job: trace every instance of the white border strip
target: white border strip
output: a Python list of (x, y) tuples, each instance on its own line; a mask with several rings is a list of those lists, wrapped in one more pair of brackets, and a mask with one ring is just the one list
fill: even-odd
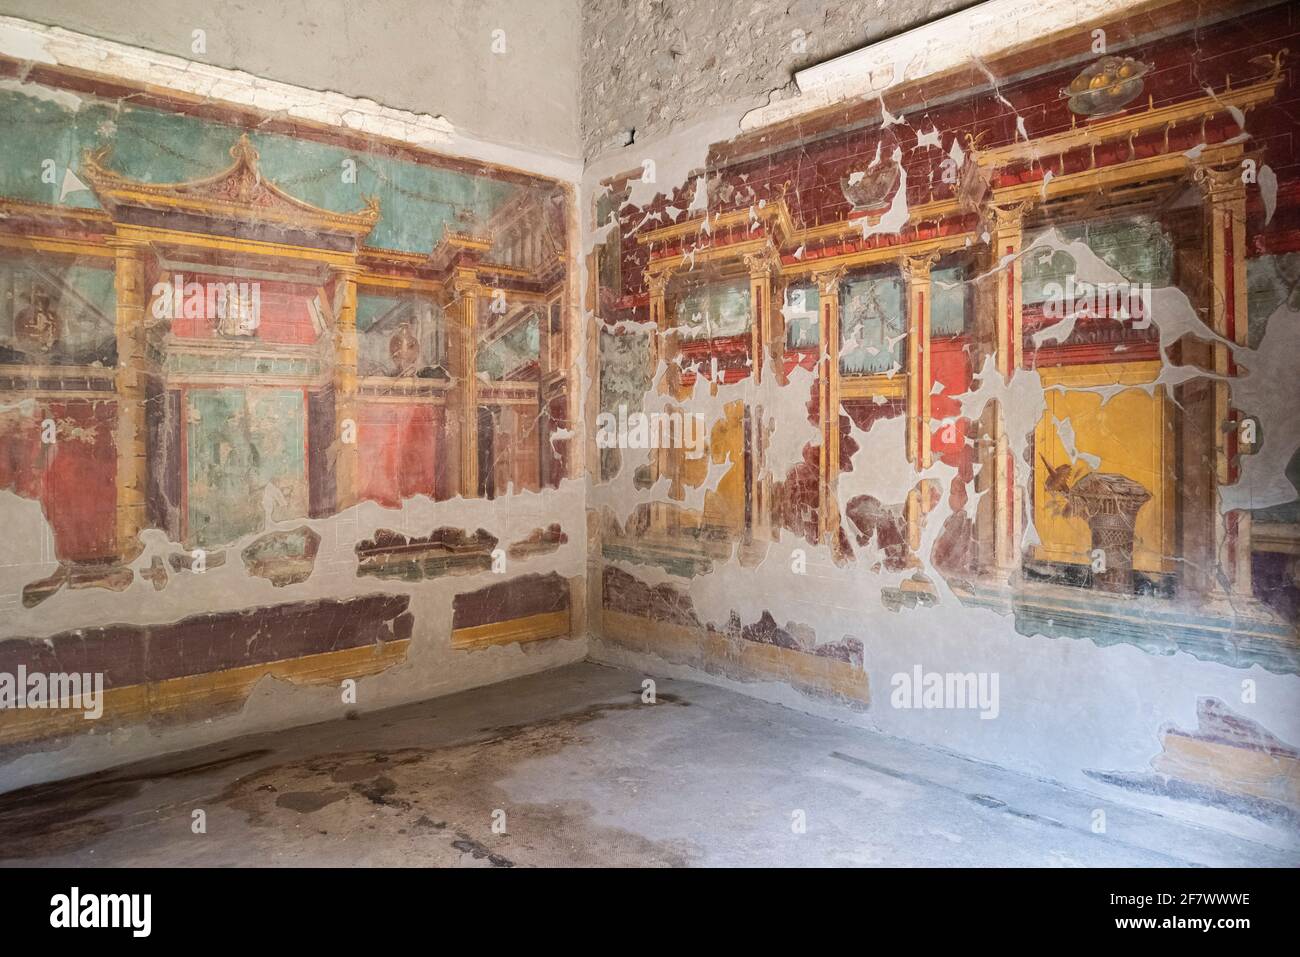
[(897, 84), (953, 69), (977, 59), (991, 58), (1007, 49), (1073, 29), (1102, 18), (1118, 17), (1138, 7), (1147, 8), (1160, 5), (1152, 0), (991, 0), (923, 25), (896, 36), (795, 73), (799, 94), (750, 111), (741, 120), (741, 130), (746, 132), (828, 106), (845, 99), (879, 94)]
[(444, 117), (390, 108), (369, 99), (351, 97), (337, 92), (314, 90), (208, 64), (11, 17), (0, 17), (0, 55), (37, 63), (76, 69), (250, 108), (394, 140), (446, 155), (509, 167), (573, 183), (580, 181), (583, 165), (580, 159), (486, 141), (460, 132)]

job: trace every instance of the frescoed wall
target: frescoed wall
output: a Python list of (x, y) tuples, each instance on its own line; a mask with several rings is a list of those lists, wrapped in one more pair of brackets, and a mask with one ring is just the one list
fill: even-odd
[[(692, 142), (689, 133), (623, 151), (623, 172), (598, 179), (588, 269), (602, 408), (619, 395), (635, 408), (703, 413), (711, 441), (693, 469), (688, 450), (622, 447), (607, 452), (589, 504), (601, 516), (602, 556), (588, 589), (601, 595), (594, 653), (608, 660), (710, 676), (796, 706), (862, 715), (866, 724), (1056, 778), (1226, 806), (1249, 792), (1267, 734), (1288, 742), (1267, 773), (1269, 798), (1249, 812), (1275, 821), (1298, 819), (1300, 524), (1296, 524), (1300, 339), (1294, 264), (1300, 253), (1300, 155), (1295, 144), (1300, 28), (1293, 5), (1250, 4), (1209, 14), (1189, 4), (1165, 1), (930, 78), (921, 52), (879, 92), (720, 141)], [(891, 677), (917, 664), (945, 672), (1000, 672), (1016, 714), (999, 722), (902, 714), (891, 701)], [(1205, 701), (1225, 703), (1251, 732), (1199, 743), (1201, 766), (1160, 759), (1160, 727), (1192, 727)], [(712, 303), (739, 302), (744, 287), (748, 322), (720, 323)], [(655, 166), (684, 171), (679, 182), (648, 184), (639, 170)], [(615, 343), (648, 342), (637, 358)], [(1268, 705), (1246, 700), (1267, 685)]]
[[(532, 670), (582, 654), (582, 499), (566, 437), (576, 392), (565, 376), (573, 349), (568, 286), (571, 188), (551, 179), (419, 150), (400, 142), (129, 86), (118, 80), (0, 59), (0, 517), (11, 533), (0, 551), (0, 658), (6, 669), (102, 672), (106, 697), (101, 727), (173, 727), (238, 714), (263, 680), (290, 682), (306, 692), (276, 697), (274, 721), (314, 719)], [(19, 780), (23, 755), (68, 749), (99, 765), (124, 757), (64, 737), (79, 726), (57, 710), (5, 708), (0, 714), (0, 788)], [(518, 601), (474, 601), (488, 587), (507, 588)], [(51, 775), (58, 761), (29, 773)]]
[[(435, 695), (583, 657), (708, 680), (1075, 786), (1124, 789), (1177, 810), (1191, 803), (1292, 826), (1300, 813), (1300, 419), (1293, 367), (1300, 357), (1300, 159), (1295, 142), (1300, 24), (1292, 5), (1253, 0), (1209, 7), (1184, 0), (1110, 0), (1078, 9), (1075, 28), (1040, 30), (1034, 5), (969, 35), (995, 52), (930, 68), (952, 44), (908, 45), (856, 95), (809, 92), (744, 106), (734, 124), (694, 126), (593, 159), (582, 186), (384, 138), (76, 70), (0, 60), (0, 511), (10, 535), (0, 546), (0, 667), (103, 671), (109, 687), (104, 728), (125, 729), (110, 748), (60, 711), (0, 713), (0, 787), (148, 753), (175, 726), (214, 737)], [(1000, 716), (897, 706), (891, 681), (914, 671), (1001, 675)]]

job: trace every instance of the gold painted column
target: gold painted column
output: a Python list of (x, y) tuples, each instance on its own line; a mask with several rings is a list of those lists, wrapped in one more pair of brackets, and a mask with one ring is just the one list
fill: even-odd
[(338, 454), (335, 461), (335, 507), (340, 511), (356, 504), (359, 486), (359, 408), (357, 399), (358, 385), (358, 345), (356, 321), (357, 305), (357, 268), (353, 266), (337, 266), (333, 268), (336, 284), (335, 301), (340, 303), (335, 321), (333, 381), (336, 431)]
[[(1234, 160), (1232, 164), (1221, 168), (1198, 164), (1193, 176), (1202, 187), (1205, 200), (1206, 250), (1211, 287), (1209, 291), (1211, 328), (1221, 338), (1240, 345), (1248, 344), (1246, 254), (1246, 194), (1240, 163)], [(1212, 384), (1214, 400), (1215, 481), (1219, 487), (1237, 482), (1240, 472), (1234, 461), (1239, 449), (1240, 414), (1232, 406), (1229, 379), (1238, 373), (1229, 345), (1216, 341), (1213, 348), (1213, 370), (1217, 378)], [(1233, 594), (1252, 595), (1251, 550), (1251, 514), (1243, 510), (1218, 513), (1216, 496), (1215, 535), (1216, 561)]]
[(749, 273), (750, 285), (751, 356), (754, 384), (761, 384), (772, 341), (773, 318), (772, 313), (772, 295), (774, 278), (778, 270), (779, 260), (774, 250), (768, 245), (758, 253), (745, 255), (744, 261)]
[[(918, 473), (928, 469), (932, 460), (930, 425), (932, 379), (930, 349), (931, 327), (931, 267), (938, 255), (904, 256), (901, 265), (906, 291), (906, 312), (908, 319), (906, 383), (907, 457)], [(909, 545), (914, 551), (920, 548), (921, 516), (928, 503), (923, 484), (909, 491), (905, 507)]]
[[(744, 257), (750, 280), (751, 365), (753, 386), (761, 385), (771, 354), (774, 321), (772, 300), (775, 277), (779, 269), (779, 256), (769, 244), (759, 252)], [(752, 537), (764, 540), (770, 538), (770, 503), (771, 479), (764, 466), (767, 434), (764, 425), (764, 407), (755, 403), (750, 407), (749, 424), (750, 484), (751, 522), (748, 531)], [(779, 353), (772, 361), (779, 365)]]
[(832, 540), (832, 545), (840, 521), (838, 504), (835, 495), (839, 468), (840, 450), (839, 412), (840, 408), (840, 314), (839, 291), (845, 272), (844, 266), (815, 274), (819, 295), (819, 347), (818, 406), (821, 441), (819, 456), (818, 541)]
[(931, 465), (930, 423), (932, 379), (930, 349), (931, 327), (931, 267), (937, 256), (905, 257), (902, 262), (902, 271), (906, 287), (908, 326), (907, 349), (907, 457), (919, 472)]
[[(1021, 263), (1018, 258), (1023, 242), (1023, 217), (1032, 204), (1024, 202), (1009, 206), (991, 206), (994, 217), (993, 243), (994, 265), (1005, 262), (998, 271), (995, 295), (994, 321), (995, 365), (1004, 381), (1009, 381), (1017, 370), (1023, 366), (1022, 285)], [(1000, 400), (993, 417), (994, 463), (992, 488), (994, 497), (994, 558), (998, 571), (1013, 571), (1020, 563), (1020, 543), (1023, 532), (1023, 491), (1016, 481), (1016, 465), (1006, 430), (1006, 417)]]
[(997, 273), (995, 342), (997, 369), (1008, 381), (1015, 370), (1023, 366), (1022, 304), (1021, 290), (1022, 286), (1021, 265), (1018, 258), (1023, 244), (1023, 217), (1032, 205), (1028, 201), (1008, 206), (990, 206), (994, 216), (993, 250), (996, 265), (1006, 260), (1006, 264)]
[(107, 242), (115, 251), (116, 335), (117, 363), (115, 381), (117, 403), (116, 450), (116, 553), (125, 563), (133, 560), (143, 548), (137, 535), (147, 524), (147, 496), (148, 474), (146, 410), (146, 380), (148, 372), (144, 335), (146, 312), (148, 305), (147, 270), (148, 246), (146, 242), (114, 238)]
[(458, 436), (454, 448), (452, 466), (457, 488), (461, 496), (468, 498), (477, 496), (479, 483), (478, 464), (478, 382), (477, 378), (478, 304), (481, 288), (474, 270), (461, 268), (456, 271), (451, 284), (453, 299), (446, 312), (450, 342), (449, 355), (450, 372), (454, 383), (448, 395), (448, 421), (457, 423)]
[[(653, 325), (649, 347), (650, 383), (653, 392), (660, 373), (661, 358), (671, 361), (676, 350), (664, 347), (666, 331), (670, 328), (666, 300), (666, 290), (671, 278), (671, 270), (649, 273), (646, 278), (649, 300), (650, 318)], [(652, 482), (657, 482), (661, 476), (667, 476), (673, 484), (670, 494), (674, 491), (680, 494), (680, 473), (671, 449), (656, 449), (650, 457)], [(674, 509), (666, 503), (658, 501), (650, 503), (650, 531), (663, 535), (667, 534), (675, 514)]]

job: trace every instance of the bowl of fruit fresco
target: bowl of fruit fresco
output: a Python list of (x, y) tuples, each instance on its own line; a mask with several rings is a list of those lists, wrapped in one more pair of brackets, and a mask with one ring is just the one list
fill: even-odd
[(1069, 108), (1078, 115), (1097, 116), (1118, 112), (1138, 97), (1143, 91), (1143, 76), (1150, 70), (1150, 66), (1130, 57), (1106, 56), (1085, 68), (1061, 94), (1069, 99)]

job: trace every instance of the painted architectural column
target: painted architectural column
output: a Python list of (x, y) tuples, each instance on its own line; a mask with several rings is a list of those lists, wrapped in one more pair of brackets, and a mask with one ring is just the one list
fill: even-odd
[[(745, 255), (744, 260), (750, 278), (751, 361), (754, 386), (761, 385), (765, 374), (776, 374), (779, 383), (781, 354), (773, 349), (775, 326), (773, 296), (780, 260), (774, 248), (768, 244), (760, 253)], [(750, 468), (749, 473), (749, 494), (752, 512), (749, 530), (753, 537), (762, 540), (770, 539), (772, 478), (765, 466), (767, 433), (764, 423), (766, 418), (763, 406), (756, 403), (750, 410), (748, 432)], [(773, 370), (767, 369), (771, 361)]]
[(778, 384), (784, 387), (788, 381), (785, 368), (785, 357), (787, 334), (786, 320), (784, 310), (791, 281), (778, 272), (772, 283), (771, 289), (773, 305), (770, 314), (770, 349), (773, 366), (772, 370)]
[[(652, 392), (660, 373), (660, 359), (672, 360), (674, 350), (665, 348), (665, 334), (671, 324), (667, 313), (666, 292), (672, 273), (671, 269), (648, 274), (646, 278), (649, 298), (650, 318), (653, 325), (649, 347), (650, 380)], [(669, 494), (680, 494), (680, 475), (673, 449), (655, 449), (651, 456), (651, 480), (656, 483), (660, 477), (668, 477), (673, 484)], [(670, 505), (660, 500), (650, 504), (650, 529), (656, 533), (667, 534), (674, 521), (675, 509)]]
[(542, 312), (537, 321), (537, 488), (545, 489), (551, 480), (551, 397), (556, 391), (556, 384), (562, 390), (564, 385), (555, 383), (555, 365), (551, 360), (551, 314), (552, 300), (548, 299), (542, 305)]
[[(1023, 241), (1023, 217), (1032, 204), (1022, 202), (1006, 206), (991, 205), (994, 221), (992, 242), (995, 265), (999, 265), (995, 295), (994, 322), (995, 366), (1004, 381), (1008, 381), (1023, 366), (1022, 271), (1019, 259)], [(1023, 522), (1024, 494), (1016, 479), (1016, 464), (1005, 429), (1006, 417), (999, 400), (993, 418), (994, 461), (993, 465), (994, 565), (1001, 572), (1013, 571), (1019, 565)]]
[(538, 363), (539, 367), (538, 386), (537, 434), (538, 438), (538, 486), (544, 488), (559, 478), (552, 473), (559, 471), (553, 467), (555, 455), (550, 439), (553, 429), (564, 427), (562, 423), (555, 422), (551, 413), (552, 402), (565, 395), (564, 370), (564, 361), (559, 347), (563, 341), (563, 332), (553, 337), (551, 329), (553, 312), (562, 314), (564, 300), (548, 299), (538, 320), (539, 338)]
[(146, 411), (146, 384), (148, 373), (144, 333), (149, 294), (147, 282), (148, 244), (142, 241), (113, 238), (108, 241), (115, 252), (116, 335), (117, 364), (115, 377), (117, 420), (115, 441), (117, 453), (116, 496), (116, 553), (125, 562), (132, 561), (141, 550), (138, 534), (147, 524), (148, 465)]
[(1023, 217), (1032, 205), (1026, 201), (1012, 205), (990, 207), (994, 217), (994, 227), (992, 240), (995, 265), (1005, 263), (998, 271), (995, 305), (995, 350), (997, 369), (1007, 381), (1023, 363), (1022, 284), (1022, 271), (1019, 259), (1023, 241)]
[(932, 379), (930, 349), (931, 327), (931, 266), (938, 256), (905, 257), (902, 261), (902, 271), (906, 287), (908, 327), (907, 348), (907, 457), (918, 471), (923, 471), (931, 465), (930, 423)]
[(761, 384), (771, 350), (773, 335), (772, 299), (774, 280), (779, 268), (779, 259), (773, 248), (769, 245), (759, 252), (745, 255), (744, 260), (750, 279), (751, 358), (754, 383)]
[[(908, 322), (906, 379), (907, 457), (918, 473), (931, 466), (931, 390), (932, 382), (930, 344), (932, 290), (931, 285), (931, 266), (937, 258), (937, 253), (918, 257), (907, 256), (900, 262), (906, 290), (906, 311)], [(921, 517), (930, 500), (922, 485), (909, 490), (905, 506), (909, 545), (914, 551), (920, 549)]]
[[(1239, 161), (1224, 166), (1196, 165), (1193, 178), (1201, 185), (1205, 200), (1207, 274), (1210, 278), (1209, 309), (1211, 329), (1220, 338), (1239, 345), (1248, 344), (1246, 254), (1246, 192)], [(1228, 343), (1221, 341), (1213, 345), (1215, 475), (1217, 486), (1229, 485), (1237, 481), (1241, 413), (1230, 405), (1231, 398), (1229, 378), (1238, 374)], [(1232, 593), (1251, 595), (1251, 513), (1239, 509), (1225, 514), (1218, 513), (1216, 496), (1215, 537), (1216, 562)]]
[(453, 385), (448, 394), (448, 421), (456, 423), (457, 439), (450, 451), (455, 460), (451, 465), (455, 486), (462, 497), (477, 497), (479, 484), (478, 453), (478, 381), (477, 377), (478, 303), (482, 291), (475, 270), (459, 267), (453, 276), (450, 286), (453, 297), (446, 310), (449, 338), (448, 358)]
[(339, 304), (335, 321), (333, 382), (338, 453), (334, 465), (335, 474), (336, 508), (342, 510), (356, 504), (359, 486), (358, 364), (358, 343), (356, 322), (357, 302), (357, 266), (335, 266), (333, 271), (337, 285), (335, 299)]
[(666, 289), (671, 277), (671, 272), (666, 271), (649, 274), (646, 279), (649, 299), (650, 319), (655, 328), (649, 348), (652, 378), (657, 373), (663, 333), (668, 327), (666, 304)]
[(819, 345), (818, 406), (821, 443), (819, 458), (818, 541), (833, 539), (840, 520), (838, 503), (835, 495), (839, 469), (840, 449), (840, 315), (839, 292), (845, 272), (844, 266), (813, 275), (819, 290)]

